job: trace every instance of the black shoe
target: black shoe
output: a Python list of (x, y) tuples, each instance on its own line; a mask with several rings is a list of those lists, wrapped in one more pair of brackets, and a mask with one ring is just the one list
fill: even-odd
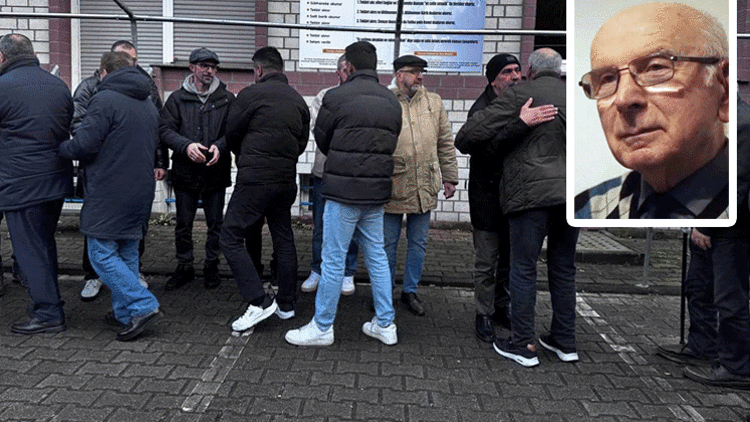
[(525, 347), (518, 347), (511, 342), (510, 338), (497, 338), (493, 343), (493, 347), (498, 354), (514, 361), (525, 367), (530, 367), (537, 366), (539, 362), (534, 345), (529, 345)]
[(711, 366), (716, 361), (698, 354), (690, 348), (688, 344), (683, 345), (679, 344), (675, 344), (673, 345), (668, 345), (658, 346), (657, 349), (656, 354), (668, 360), (687, 365)]
[(113, 311), (109, 311), (104, 317), (104, 321), (109, 325), (120, 328), (124, 328), (126, 324), (123, 324), (118, 320), (114, 317)]
[(221, 281), (219, 276), (218, 267), (218, 261), (212, 261), (206, 263), (203, 270), (204, 278), (204, 287), (207, 289), (212, 289), (216, 288), (220, 285)]
[(477, 314), (476, 316), (475, 329), (475, 334), (481, 341), (489, 343), (493, 342), (495, 337), (491, 319), (489, 316)]
[(509, 331), (511, 330), (510, 309), (506, 306), (504, 307), (495, 307), (495, 311), (492, 316), (492, 320), (499, 326)]
[(159, 308), (153, 311), (143, 315), (133, 317), (129, 324), (125, 325), (125, 328), (117, 333), (116, 339), (119, 341), (130, 341), (135, 339), (141, 335), (146, 325), (158, 317), (160, 314)]
[(194, 269), (192, 264), (179, 264), (171, 278), (166, 282), (165, 286), (165, 290), (174, 290), (179, 288), (190, 282), (194, 280)]
[(66, 324), (64, 320), (43, 321), (34, 316), (26, 321), (13, 323), (10, 329), (12, 333), (23, 334), (52, 333), (58, 333), (66, 330)]
[(724, 367), (720, 365), (714, 368), (692, 367), (688, 367), (684, 369), (684, 375), (688, 378), (706, 385), (721, 387), (727, 387), (741, 389), (750, 389), (750, 377), (732, 374)]
[(421, 316), (425, 315), (425, 311), (424, 306), (418, 296), (416, 292), (401, 292), (401, 301), (406, 304), (410, 311), (417, 316)]

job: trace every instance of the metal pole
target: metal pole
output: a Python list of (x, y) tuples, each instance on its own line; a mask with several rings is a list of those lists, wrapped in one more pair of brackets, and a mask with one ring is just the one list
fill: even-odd
[(394, 43), (394, 62), (400, 55), (400, 51), (401, 33), (403, 14), (404, 0), (399, 0), (398, 2), (397, 11), (395, 32)]
[(137, 51), (138, 47), (138, 43), (137, 22), (136, 17), (132, 11), (124, 4), (123, 4), (121, 0), (113, 0), (128, 16), (130, 21), (131, 29), (131, 36), (133, 44)]
[(645, 255), (644, 260), (643, 274), (642, 283), (641, 287), (648, 287), (648, 268), (650, 264), (650, 252), (652, 244), (653, 236), (653, 227), (647, 227), (647, 246)]
[(687, 272), (687, 253), (689, 240), (688, 235), (690, 229), (682, 227), (682, 231), (683, 235), (681, 279), (680, 305), (680, 344), (685, 344), (685, 327), (686, 305), (686, 298), (684, 286)]

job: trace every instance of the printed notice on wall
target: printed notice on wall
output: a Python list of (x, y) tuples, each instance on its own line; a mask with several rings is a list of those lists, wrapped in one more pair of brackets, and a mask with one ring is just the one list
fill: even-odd
[[(481, 72), (483, 43), (483, 37), (474, 35), (444, 35), (402, 34), (399, 55), (414, 54), (428, 61), (428, 70), (451, 72)], [(300, 0), (300, 23), (325, 26), (342, 26), (395, 29), (398, 0), (343, 0), (339, 1), (325, 0)], [(299, 68), (335, 69), (338, 58), (344, 53), (344, 47), (353, 42), (363, 40), (373, 43), (377, 49), (379, 70), (392, 70), (394, 46), (394, 34), (384, 33), (300, 30), (299, 49)], [(450, 1), (446, 0), (405, 0), (402, 21), (402, 29), (444, 29), (455, 30), (484, 29), (485, 9), (485, 0)]]

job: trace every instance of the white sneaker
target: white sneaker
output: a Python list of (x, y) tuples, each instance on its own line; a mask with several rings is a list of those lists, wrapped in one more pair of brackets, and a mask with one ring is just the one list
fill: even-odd
[(342, 288), (341, 293), (343, 295), (349, 296), (355, 293), (354, 277), (352, 276), (345, 276), (343, 280)]
[(231, 327), (235, 331), (241, 332), (253, 327), (260, 322), (268, 318), (275, 313), (278, 308), (275, 299), (265, 308), (259, 306), (249, 305), (245, 313), (239, 318), (233, 322)]
[(100, 292), (103, 282), (98, 278), (96, 279), (92, 279), (86, 280), (84, 287), (81, 292), (80, 295), (82, 301), (89, 301), (93, 300), (97, 297)]
[(145, 278), (145, 276), (143, 273), (139, 273), (139, 281), (142, 286), (147, 289), (148, 289), (149, 286)]
[(288, 343), (299, 346), (328, 346), (334, 343), (334, 338), (333, 325), (326, 331), (321, 331), (313, 319), (306, 325), (298, 329), (294, 329), (287, 332), (285, 336), (285, 339)]
[(287, 320), (295, 317), (296, 315), (294, 308), (290, 311), (282, 311), (280, 307), (277, 307), (275, 314), (282, 320)]
[(387, 345), (394, 345), (398, 342), (396, 325), (392, 323), (387, 327), (380, 327), (377, 323), (377, 317), (373, 317), (371, 321), (364, 323), (362, 329), (363, 333), (369, 336), (377, 339)]
[(312, 270), (309, 276), (302, 284), (301, 287), (301, 292), (311, 292), (316, 291), (318, 283), (320, 279), (320, 275)]

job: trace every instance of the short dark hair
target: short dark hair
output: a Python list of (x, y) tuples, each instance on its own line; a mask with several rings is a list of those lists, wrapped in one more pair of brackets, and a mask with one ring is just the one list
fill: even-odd
[(256, 51), (252, 58), (253, 63), (254, 65), (259, 64), (264, 68), (269, 70), (281, 72), (284, 70), (284, 62), (278, 50), (271, 46), (266, 46)]
[(13, 59), (20, 56), (29, 55), (34, 55), (34, 49), (31, 40), (23, 34), (15, 33), (9, 33), (0, 37), (0, 52), (5, 56), (6, 60)]
[(372, 44), (366, 41), (358, 41), (347, 46), (345, 50), (346, 61), (352, 65), (357, 70), (361, 70), (366, 69), (375, 70), (377, 65), (377, 60), (376, 47)]
[(127, 40), (118, 40), (112, 44), (110, 52), (111, 51), (115, 51), (118, 47), (122, 47), (129, 50), (132, 49), (132, 50), (136, 50), (136, 49), (135, 45), (131, 42)]
[(116, 52), (107, 52), (103, 54), (101, 60), (100, 65), (100, 69), (106, 70), (108, 74), (124, 68), (129, 67), (133, 67), (135, 63), (132, 57), (124, 52), (118, 51)]

